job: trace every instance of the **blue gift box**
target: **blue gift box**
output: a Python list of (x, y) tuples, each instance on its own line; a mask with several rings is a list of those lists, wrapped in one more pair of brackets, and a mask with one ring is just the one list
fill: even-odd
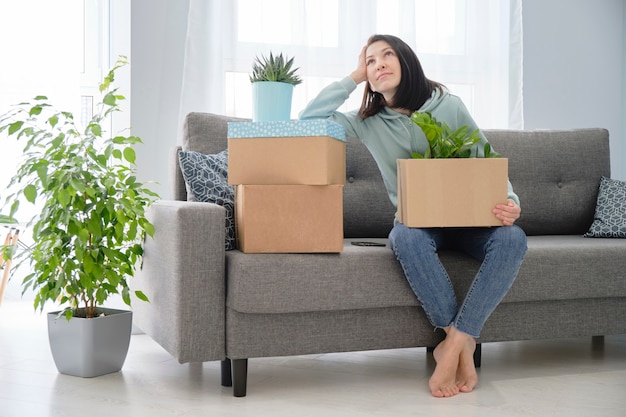
[(252, 122), (228, 122), (228, 131), (227, 135), (228, 139), (243, 138), (293, 137), (314, 137), (327, 136), (345, 142), (345, 131), (344, 127), (337, 123), (324, 119), (317, 119), (313, 120), (266, 121)]

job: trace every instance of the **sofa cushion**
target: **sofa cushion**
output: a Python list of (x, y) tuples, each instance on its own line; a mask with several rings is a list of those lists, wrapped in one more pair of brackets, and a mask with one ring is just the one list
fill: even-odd
[(517, 223), (529, 235), (575, 234), (582, 235), (588, 230), (593, 220), (598, 190), (598, 184), (602, 176), (610, 176), (609, 138), (607, 129), (576, 129), (574, 130), (538, 130), (534, 131), (484, 130), (486, 137), (492, 144), (494, 149), (509, 159), (509, 177), (515, 191), (520, 198), (522, 211), (521, 216)]
[(594, 220), (589, 230), (585, 235), (587, 237), (615, 237), (622, 238), (626, 237), (626, 182), (608, 178), (602, 177), (595, 211)]
[(228, 150), (219, 153), (207, 155), (192, 151), (179, 151), (179, 158), (181, 170), (186, 184), (189, 201), (206, 202), (217, 204), (226, 208), (225, 237), (225, 250), (233, 250), (236, 245), (234, 207), (234, 191), (232, 186), (228, 185)]
[[(380, 308), (419, 305), (390, 247), (360, 247), (351, 245), (347, 239), (342, 254), (244, 254), (239, 251), (228, 252), (226, 256), (228, 283), (227, 306), (243, 313), (279, 313)], [(622, 276), (626, 266), (626, 240), (604, 239), (588, 239), (580, 236), (531, 236), (528, 240), (528, 251), (515, 283), (503, 301), (507, 303), (588, 298), (626, 297), (626, 279)], [(464, 296), (480, 266), (478, 261), (454, 251), (442, 251), (440, 255), (458, 295)]]
[(370, 153), (360, 140), (355, 138), (347, 138), (346, 149), (346, 183), (344, 187), (344, 236), (348, 238), (386, 238), (391, 230), (396, 209), (390, 201), (379, 170), (376, 163)]

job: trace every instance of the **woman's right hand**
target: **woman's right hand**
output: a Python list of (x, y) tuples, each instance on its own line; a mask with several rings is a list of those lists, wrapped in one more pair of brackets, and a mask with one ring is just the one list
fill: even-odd
[(367, 46), (364, 46), (361, 51), (358, 58), (358, 63), (357, 67), (349, 76), (354, 80), (357, 85), (367, 80), (367, 68), (366, 64), (365, 57)]

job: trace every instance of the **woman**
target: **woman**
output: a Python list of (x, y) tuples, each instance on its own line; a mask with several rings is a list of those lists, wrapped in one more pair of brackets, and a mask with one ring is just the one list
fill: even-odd
[[(494, 206), (493, 213), (507, 227), (479, 228), (409, 228), (396, 221), (389, 237), (390, 244), (411, 286), (432, 325), (445, 331), (447, 337), (435, 348), (434, 355), (437, 365), (429, 381), (430, 392), (437, 397), (448, 397), (473, 390), (478, 381), (473, 359), (476, 341), (485, 322), (512, 285), (526, 252), (526, 235), (514, 223), (520, 216), (519, 200), (509, 183), (508, 202)], [(396, 160), (400, 158), (410, 158), (411, 152), (424, 153), (428, 143), (420, 128), (409, 120), (409, 116), (415, 111), (430, 112), (437, 120), (445, 122), (454, 130), (463, 125), (469, 126), (471, 132), (478, 127), (459, 98), (449, 93), (443, 85), (426, 78), (416, 55), (408, 45), (399, 38), (389, 35), (373, 35), (361, 51), (356, 69), (347, 77), (326, 87), (300, 114), (300, 119), (327, 118), (345, 126), (347, 136), (358, 137), (371, 152), (380, 170), (391, 201), (397, 207), (397, 183)], [(463, 251), (480, 260), (482, 264), (462, 304), (458, 306), (451, 282), (437, 254), (438, 249), (451, 248)], [(341, 114), (337, 110), (362, 81), (366, 83), (361, 110)], [(475, 152), (481, 157), (486, 139), (481, 132), (482, 140), (476, 146)], [(461, 200), (459, 209), (463, 209)]]

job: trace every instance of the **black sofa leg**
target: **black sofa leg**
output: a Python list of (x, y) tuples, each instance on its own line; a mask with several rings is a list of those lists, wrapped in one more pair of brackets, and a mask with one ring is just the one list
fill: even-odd
[(473, 355), (474, 364), (476, 368), (480, 368), (481, 366), (481, 360), (482, 346), (480, 343), (476, 343), (476, 348)]
[(221, 361), (221, 385), (225, 387), (232, 387), (232, 379), (231, 360), (227, 358), (226, 359)]
[(245, 397), (247, 388), (247, 377), (248, 359), (233, 359), (232, 362), (232, 372), (233, 394), (236, 397)]
[(604, 343), (605, 339), (603, 335), (599, 335), (601, 336), (592, 336), (592, 349), (595, 351), (603, 351), (604, 347)]
[[(481, 344), (477, 343), (475, 351), (473, 357), (475, 367), (477, 368), (481, 367)], [(427, 347), (427, 352), (429, 353), (433, 353), (435, 348), (436, 347), (429, 347), (431, 346)]]

